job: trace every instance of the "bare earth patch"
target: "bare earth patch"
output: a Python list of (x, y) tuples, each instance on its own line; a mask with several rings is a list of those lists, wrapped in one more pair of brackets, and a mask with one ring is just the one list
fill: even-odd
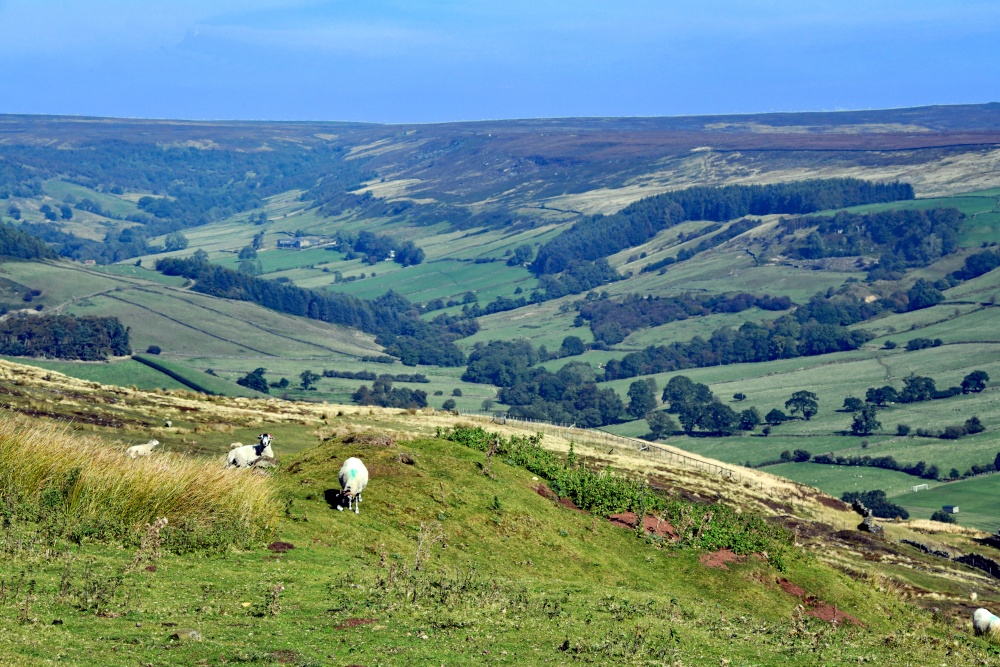
[(728, 563), (741, 563), (746, 560), (746, 556), (739, 556), (729, 549), (724, 549), (702, 555), (699, 559), (701, 563), (707, 567), (714, 568), (728, 569)]
[(279, 650), (271, 652), (271, 657), (280, 664), (285, 664), (294, 663), (299, 655), (296, 652), (291, 650)]
[[(676, 541), (678, 537), (674, 529), (670, 523), (652, 516), (645, 516), (643, 519), (643, 527), (645, 532)], [(633, 511), (608, 516), (609, 521), (613, 524), (621, 527), (633, 530), (636, 528), (638, 517)]]
[(815, 617), (826, 622), (842, 624), (846, 623), (858, 626), (864, 625), (857, 618), (840, 610), (836, 606), (832, 606), (827, 603), (818, 600), (803, 589), (784, 578), (778, 578), (777, 583), (785, 592), (801, 599), (806, 610), (806, 615)]

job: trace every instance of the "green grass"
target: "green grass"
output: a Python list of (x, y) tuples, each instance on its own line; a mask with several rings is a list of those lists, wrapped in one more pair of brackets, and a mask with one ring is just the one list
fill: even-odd
[(846, 492), (882, 489), (890, 496), (908, 493), (913, 486), (926, 483), (933, 487), (938, 487), (939, 483), (915, 477), (904, 473), (876, 468), (841, 466), (810, 463), (787, 463), (763, 468), (767, 472), (784, 477), (788, 479), (815, 487), (832, 496), (839, 498)]
[[(51, 197), (62, 201), (67, 196), (71, 195), (78, 200), (87, 199), (99, 204), (101, 208), (115, 215), (124, 216), (140, 212), (136, 204), (125, 199), (112, 195), (96, 191), (74, 183), (53, 179), (45, 182), (43, 186), (45, 193)], [(74, 217), (82, 213), (74, 209)]]
[[(151, 363), (143, 365), (153, 370), (158, 370), (156, 366), (163, 368), (186, 381), (183, 386), (198, 391), (219, 395), (229, 396), (262, 397), (262, 393), (241, 386), (232, 381), (203, 372), (194, 370), (180, 364), (163, 359), (156, 355), (145, 354), (136, 356)], [(160, 373), (171, 377), (166, 373)], [(171, 378), (178, 382), (177, 378)]]
[[(618, 664), (719, 664), (720, 659), (753, 664), (779, 656), (784, 665), (814, 665), (816, 658), (795, 632), (798, 623), (831, 644), (820, 653), (852, 664), (860, 658), (899, 663), (917, 647), (932, 662), (964, 660), (982, 650), (978, 644), (943, 645), (944, 626), (932, 625), (922, 613), (801, 553), (781, 575), (865, 622), (864, 629), (835, 629), (809, 616), (794, 621), (799, 599), (782, 591), (774, 581), (779, 573), (756, 559), (726, 570), (703, 567), (699, 551), (657, 547), (605, 521), (566, 508), (537, 494), (531, 474), (495, 460), (491, 477), (481, 474), (484, 454), (452, 443), (421, 439), (403, 444), (416, 464), (400, 464), (397, 449), (330, 441), (285, 461), (287, 468), (274, 479), (287, 509), (276, 536), (297, 548), (280, 555), (258, 547), (217, 556), (143, 553), (90, 541), (27, 553), (0, 561), (0, 576), (12, 583), (26, 566), (33, 581), (29, 615), (39, 623), (17, 622), (24, 600), (12, 594), (1, 608), (0, 654), (11, 664), (40, 665), (56, 653), (74, 665), (191, 664), (207, 661), (310, 664), (482, 664), (486, 656), (502, 664), (559, 664), (570, 659)], [(322, 496), (335, 486), (340, 460), (360, 454), (374, 473), (359, 515), (332, 511)], [(179, 628), (198, 628), (201, 642), (171, 642), (168, 637)], [(917, 627), (921, 632), (904, 645), (888, 639), (890, 634)], [(17, 523), (6, 535), (29, 536), (31, 525)], [(0, 545), (9, 555), (16, 543), (6, 538)]]
[(103, 265), (90, 267), (89, 270), (110, 275), (121, 276), (135, 278), (160, 284), (179, 287), (185, 285), (189, 280), (180, 276), (169, 276), (151, 269), (137, 266), (133, 264), (125, 264)]
[[(964, 247), (976, 247), (985, 242), (995, 242), (1000, 234), (1000, 203), (995, 189), (944, 197), (923, 198), (914, 200), (852, 207), (843, 210), (861, 213), (876, 212), (888, 210), (925, 210), (935, 208), (957, 208), (967, 216), (960, 229), (959, 240)], [(830, 214), (833, 212), (824, 212), (820, 214)]]
[(1000, 527), (1000, 518), (997, 514), (997, 498), (1000, 493), (1000, 475), (991, 474), (936, 486), (930, 490), (898, 495), (892, 499), (907, 508), (913, 518), (929, 518), (934, 511), (941, 509), (943, 505), (958, 505), (960, 510), (956, 517), (960, 525), (972, 527), (992, 532), (996, 532)]
[(19, 363), (55, 371), (69, 376), (104, 384), (123, 386), (135, 386), (142, 390), (161, 389), (186, 389), (183, 384), (149, 367), (130, 359), (105, 363), (81, 362), (62, 362), (58, 361), (5, 356), (1, 358)]

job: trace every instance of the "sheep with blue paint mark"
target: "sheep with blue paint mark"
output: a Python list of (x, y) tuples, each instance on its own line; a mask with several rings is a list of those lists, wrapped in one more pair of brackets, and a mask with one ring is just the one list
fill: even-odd
[(362, 500), (361, 494), (368, 484), (369, 479), (368, 470), (359, 458), (351, 457), (345, 461), (340, 470), (338, 476), (342, 491), (337, 496), (334, 503), (339, 511), (343, 511), (345, 507), (351, 509), (353, 502), (355, 514), (359, 514), (359, 507)]
[(973, 615), (973, 624), (976, 635), (989, 635), (995, 637), (1000, 637), (1000, 618), (984, 608), (978, 608)]

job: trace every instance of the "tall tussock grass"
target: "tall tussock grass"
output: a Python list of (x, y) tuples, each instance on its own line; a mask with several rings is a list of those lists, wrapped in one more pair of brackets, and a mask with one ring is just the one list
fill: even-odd
[(278, 499), (270, 479), (247, 470), (224, 469), (221, 462), (162, 452), (135, 459), (127, 459), (123, 449), (94, 436), (80, 437), (71, 434), (65, 426), (33, 421), (17, 416), (0, 416), (0, 515), (7, 520), (17, 519), (40, 522), (75, 542), (87, 537), (137, 542), (145, 524), (166, 516), (165, 546), (176, 551), (257, 543), (271, 535), (278, 519)]

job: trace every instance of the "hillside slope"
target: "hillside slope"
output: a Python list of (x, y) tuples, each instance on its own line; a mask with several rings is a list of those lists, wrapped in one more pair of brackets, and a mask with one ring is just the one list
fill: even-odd
[[(8, 557), (0, 568), (9, 595), (0, 607), (0, 664), (40, 665), (56, 653), (74, 664), (258, 662), (262, 664), (412, 664), (416, 662), (532, 664), (603, 661), (618, 664), (718, 664), (721, 659), (751, 664), (856, 664), (859, 659), (894, 664), (972, 664), (1000, 657), (994, 645), (972, 637), (967, 625), (971, 607), (1000, 599), (998, 585), (978, 572), (897, 543), (901, 536), (953, 550), (1000, 556), (967, 532), (918, 533), (913, 526), (887, 524), (885, 540), (867, 536), (851, 528), (858, 518), (837, 502), (815, 491), (745, 469), (746, 485), (680, 465), (652, 466), (638, 454), (613, 456), (618, 474), (649, 476), (665, 488), (675, 513), (706, 525), (692, 534), (678, 544), (647, 536), (556, 501), (549, 484), (528, 470), (435, 435), (460, 421), (448, 414), (202, 397), (185, 392), (149, 394), (89, 383), (0, 361), (8, 407), (46, 420), (76, 414), (75, 427), (122, 439), (155, 434), (171, 449), (191, 449), (190, 438), (206, 439), (201, 448), (220, 458), (226, 440), (265, 430), (273, 433), (281, 467), (272, 479), (286, 505), (273, 544), (246, 551), (153, 554), (145, 547), (44, 537), (43, 526), (16, 517), (0, 544)], [(784, 571), (756, 557), (733, 560), (698, 541), (726, 523), (716, 501), (743, 513), (735, 525), (752, 526), (752, 512), (784, 525), (795, 543), (784, 546)], [(366, 460), (372, 477), (359, 515), (333, 510), (326, 500), (342, 460), (353, 455)], [(576, 451), (587, 465), (603, 469), (608, 454), (590, 445), (583, 430)], [(718, 535), (716, 543), (741, 551), (746, 528)], [(566, 450), (568, 431), (542, 439), (543, 446)], [(197, 629), (201, 641), (170, 638)], [(128, 414), (145, 416), (154, 423), (124, 420)], [(528, 436), (508, 422), (500, 431)], [(172, 415), (172, 427), (158, 425)]]

